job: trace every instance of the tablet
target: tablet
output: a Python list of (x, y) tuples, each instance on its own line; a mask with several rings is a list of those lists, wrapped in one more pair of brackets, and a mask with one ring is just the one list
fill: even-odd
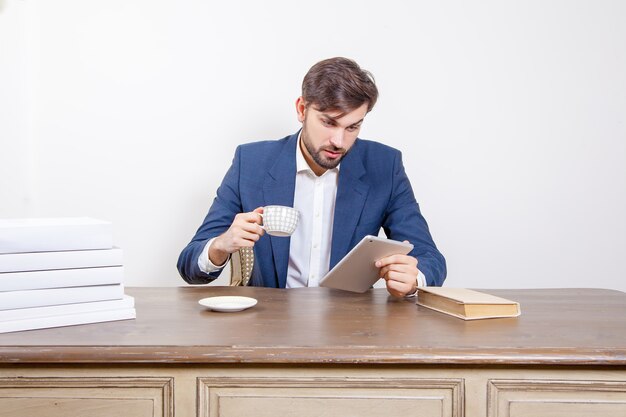
[(413, 249), (413, 245), (409, 243), (405, 243), (389, 239), (367, 235), (330, 271), (323, 277), (319, 284), (320, 286), (362, 293), (368, 290), (379, 278), (379, 268), (375, 268), (375, 262), (380, 259), (389, 256), (399, 254), (406, 255)]

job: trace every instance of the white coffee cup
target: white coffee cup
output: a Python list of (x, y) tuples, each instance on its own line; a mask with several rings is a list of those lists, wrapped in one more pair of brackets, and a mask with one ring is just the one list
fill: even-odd
[(262, 228), (270, 235), (283, 237), (290, 236), (295, 230), (297, 226), (299, 218), (299, 212), (295, 209), (291, 207), (275, 205), (264, 206), (264, 211), (261, 215), (263, 221)]

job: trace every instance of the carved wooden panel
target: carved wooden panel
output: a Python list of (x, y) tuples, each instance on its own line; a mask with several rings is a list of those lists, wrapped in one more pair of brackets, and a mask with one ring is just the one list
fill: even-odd
[(57, 417), (65, 416), (98, 417), (112, 416), (121, 417), (173, 417), (173, 378), (168, 378), (137, 377), (91, 378), (64, 377), (31, 378), (0, 378), (0, 417)]
[(626, 381), (576, 381), (554, 380), (490, 380), (488, 384), (488, 417), (525, 417), (530, 416), (553, 417), (587, 417), (591, 416), (606, 417), (626, 417)]
[(330, 377), (308, 378), (198, 378), (198, 417), (236, 417), (243, 416), (268, 417), (312, 417), (323, 416), (360, 417), (379, 416), (464, 417), (464, 381), (460, 379), (442, 379), (342, 378)]

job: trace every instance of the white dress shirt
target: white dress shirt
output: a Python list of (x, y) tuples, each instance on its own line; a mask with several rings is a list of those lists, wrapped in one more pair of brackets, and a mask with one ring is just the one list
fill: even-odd
[(294, 199), (294, 207), (300, 212), (300, 218), (298, 226), (291, 237), (286, 285), (287, 288), (302, 287), (317, 287), (321, 278), (329, 271), (331, 246), (335, 204), (339, 172), (339, 167), (325, 171), (320, 177), (316, 175), (305, 160), (301, 147), (301, 137), (299, 137), (296, 152), (296, 175)]

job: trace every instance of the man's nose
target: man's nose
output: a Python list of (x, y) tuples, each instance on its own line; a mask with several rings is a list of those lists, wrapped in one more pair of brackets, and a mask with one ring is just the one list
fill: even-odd
[(334, 133), (330, 141), (333, 146), (337, 148), (341, 148), (343, 147), (344, 137), (345, 133), (343, 129), (339, 128)]

